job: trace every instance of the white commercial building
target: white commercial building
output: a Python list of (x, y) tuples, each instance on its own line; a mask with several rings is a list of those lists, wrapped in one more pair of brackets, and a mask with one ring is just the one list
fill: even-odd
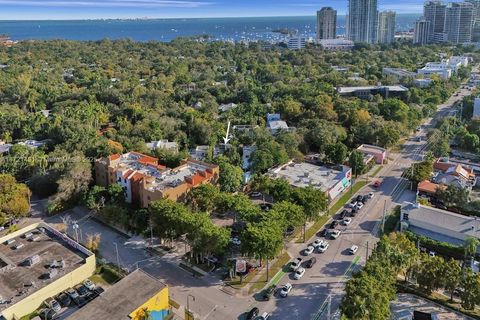
[(159, 149), (163, 149), (175, 152), (178, 152), (178, 144), (175, 142), (170, 142), (167, 140), (160, 140), (158, 141), (153, 141), (149, 143), (146, 143), (147, 148), (148, 148), (151, 150)]
[(401, 80), (410, 78), (411, 79), (415, 78), (416, 74), (416, 73), (408, 71), (404, 69), (396, 68), (383, 68), (382, 73), (385, 76), (390, 76), (394, 78), (398, 81), (402, 81)]
[(316, 165), (304, 162), (298, 163), (291, 161), (291, 162), (269, 170), (268, 175), (269, 176), (274, 179), (286, 179), (292, 186), (299, 187), (306, 187), (310, 186), (325, 192), (325, 193), (329, 200), (333, 200), (351, 185), (352, 171), (350, 167), (341, 165), (334, 168), (330, 168)]
[(306, 37), (299, 36), (295, 36), (293, 37), (289, 37), (287, 43), (287, 45), (288, 49), (295, 50), (304, 49), (306, 45), (307, 39)]
[(354, 42), (350, 40), (344, 39), (322, 39), (317, 41), (317, 44), (321, 46), (324, 50), (339, 51), (345, 51), (350, 50), (354, 48)]

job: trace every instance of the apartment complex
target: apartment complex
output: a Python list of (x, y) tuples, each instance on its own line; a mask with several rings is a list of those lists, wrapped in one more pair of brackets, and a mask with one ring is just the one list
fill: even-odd
[(219, 175), (219, 166), (195, 160), (188, 160), (174, 170), (158, 164), (158, 159), (135, 152), (130, 152), (122, 155), (116, 154), (106, 158), (98, 159), (95, 163), (95, 175), (97, 185), (106, 186), (116, 183), (124, 189), (126, 202), (140, 207), (145, 208), (153, 201), (165, 198), (175, 201), (179, 201), (183, 200), (190, 190), (202, 184), (209, 183), (215, 183)]
[(443, 79), (449, 79), (453, 73), (458, 72), (459, 68), (468, 66), (469, 62), (468, 57), (460, 56), (453, 56), (448, 59), (444, 59), (439, 62), (429, 62), (422, 68), (417, 70), (417, 74), (426, 77), (432, 77), (430, 76), (435, 75)]
[(317, 40), (326, 39), (335, 39), (336, 37), (337, 11), (330, 7), (324, 7), (319, 11), (317, 13)]
[(348, 6), (347, 27), (347, 38), (355, 42), (373, 43), (377, 42), (378, 20), (377, 0), (349, 0)]
[(384, 11), (379, 13), (378, 20), (378, 35), (377, 39), (378, 43), (382, 43), (386, 44), (393, 43), (395, 39), (396, 14), (395, 12), (391, 11)]
[[(417, 21), (415, 28), (414, 43), (422, 44), (429, 43), (437, 43), (448, 42), (456, 44), (468, 43), (472, 41), (473, 30), (478, 11), (476, 6), (470, 2), (455, 2), (446, 4), (439, 0), (425, 2), (424, 8), (424, 16)], [(428, 30), (428, 37), (427, 42), (424, 36), (425, 30)], [(430, 22), (427, 25), (426, 21)]]
[(293, 50), (297, 50), (304, 49), (306, 45), (307, 41), (307, 38), (302, 36), (292, 36), (294, 37), (289, 37), (287, 40), (287, 45), (288, 49)]
[(0, 319), (12, 320), (21, 318), (31, 313), (41, 306), (46, 299), (54, 296), (63, 291), (80, 283), (89, 277), (95, 272), (96, 264), (95, 255), (78, 243), (46, 223), (41, 222), (29, 226), (0, 238)]
[(416, 44), (424, 45), (429, 43), (430, 32), (431, 22), (424, 17), (421, 18), (415, 22), (414, 33), (413, 43)]

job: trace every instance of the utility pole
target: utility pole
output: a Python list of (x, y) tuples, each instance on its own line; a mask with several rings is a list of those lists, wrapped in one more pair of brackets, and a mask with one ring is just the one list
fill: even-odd
[(367, 240), (366, 245), (366, 262), (368, 259), (369, 246), (369, 242)]
[(116, 250), (116, 255), (117, 265), (120, 269), (121, 268), (120, 263), (119, 255), (118, 246), (116, 242), (113, 242)]
[(327, 298), (328, 303), (327, 308), (327, 319), (330, 320), (331, 320), (331, 307), (332, 299), (330, 294)]

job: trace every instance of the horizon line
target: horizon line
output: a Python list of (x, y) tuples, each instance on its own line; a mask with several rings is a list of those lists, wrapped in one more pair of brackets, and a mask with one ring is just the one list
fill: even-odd
[[(17, 19), (0, 19), (0, 23), (6, 21), (10, 22), (21, 21), (90, 21), (113, 20), (146, 20), (144, 21), (153, 20), (173, 20), (196, 19), (221, 19), (230, 18), (234, 19), (257, 18), (278, 18), (301, 17), (315, 17), (315, 14), (311, 15), (303, 15), (264, 15), (242, 16), (215, 16), (193, 17), (135, 17), (123, 18), (119, 17), (91, 18), (74, 18), (70, 19), (66, 18), (59, 19), (55, 18), (26, 19), (19, 18)], [(403, 12), (401, 13), (395, 13), (398, 15), (421, 15), (421, 12)], [(336, 16), (346, 16), (346, 14), (339, 14)]]

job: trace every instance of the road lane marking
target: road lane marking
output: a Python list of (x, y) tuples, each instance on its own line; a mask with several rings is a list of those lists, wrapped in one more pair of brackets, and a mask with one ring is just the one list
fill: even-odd
[(350, 277), (353, 270), (358, 263), (360, 259), (360, 256), (356, 256), (347, 269), (344, 274), (343, 277), (347, 277), (346, 278)]

